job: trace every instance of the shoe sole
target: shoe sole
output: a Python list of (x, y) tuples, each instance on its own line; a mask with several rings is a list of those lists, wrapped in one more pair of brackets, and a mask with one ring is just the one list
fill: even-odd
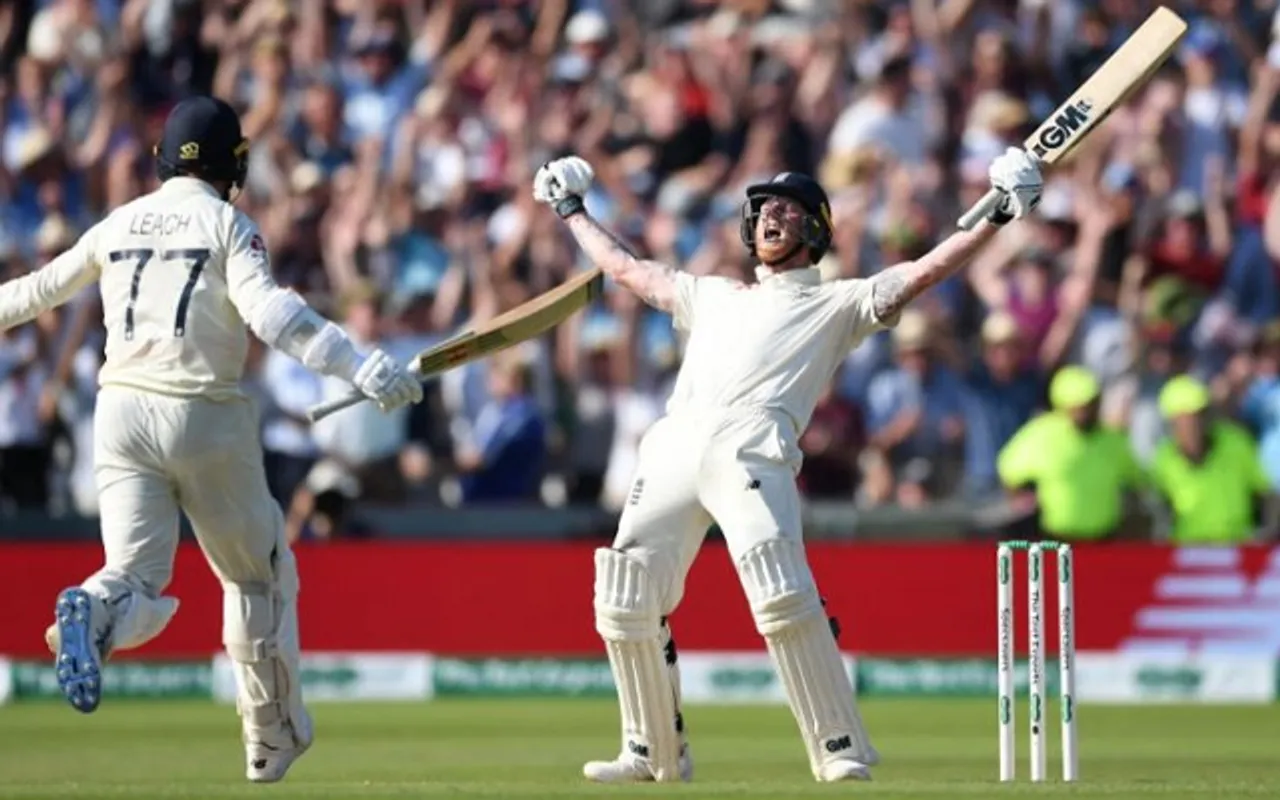
[(83, 713), (92, 713), (101, 701), (101, 671), (91, 634), (90, 616), (92, 607), (89, 595), (83, 589), (71, 588), (63, 591), (58, 597), (55, 609), (59, 638), (55, 664), (58, 683), (64, 695), (73, 708)]

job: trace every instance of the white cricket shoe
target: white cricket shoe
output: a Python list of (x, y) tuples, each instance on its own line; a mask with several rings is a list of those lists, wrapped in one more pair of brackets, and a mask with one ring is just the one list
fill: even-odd
[[(625, 752), (613, 761), (588, 761), (583, 768), (583, 774), (589, 780), (601, 783), (629, 783), (652, 782), (654, 777), (648, 760)], [(681, 747), (679, 762), (680, 779), (685, 782), (691, 781), (693, 776), (693, 764), (690, 747), (686, 744)]]
[(867, 764), (850, 758), (834, 759), (820, 766), (817, 776), (819, 782), (860, 781), (871, 781), (871, 773)]
[(282, 724), (269, 731), (260, 730), (245, 734), (246, 760), (246, 779), (256, 783), (270, 783), (280, 781), (292, 765), (312, 744), (314, 735), (311, 719), (305, 710), (299, 712), (300, 719), (294, 720), (292, 724)]

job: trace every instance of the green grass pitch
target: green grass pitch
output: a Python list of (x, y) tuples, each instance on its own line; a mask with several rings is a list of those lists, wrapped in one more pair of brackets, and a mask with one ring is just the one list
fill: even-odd
[[(434, 703), (316, 704), (317, 743), (280, 785), (254, 787), (243, 780), (237, 721), (232, 708), (201, 702), (109, 702), (85, 717), (54, 701), (0, 707), (0, 797), (7, 798), (347, 798), (580, 798), (622, 796), (698, 798), (770, 798), (858, 796), (917, 798), (1068, 796), (1082, 798), (1207, 798), (1280, 797), (1280, 716), (1274, 707), (1081, 707), (1079, 718), (1082, 781), (1073, 785), (1058, 784), (1056, 724), (1051, 731), (1050, 784), (998, 784), (994, 702), (977, 700), (883, 700), (864, 703), (865, 719), (884, 758), (871, 784), (818, 785), (811, 780), (789, 712), (780, 707), (690, 707), (687, 712), (697, 765), (695, 781), (689, 785), (607, 787), (588, 784), (580, 777), (581, 761), (614, 755), (619, 741), (613, 704), (596, 700), (453, 700)], [(1026, 713), (1022, 708), (1018, 736), (1020, 776), (1026, 779)]]

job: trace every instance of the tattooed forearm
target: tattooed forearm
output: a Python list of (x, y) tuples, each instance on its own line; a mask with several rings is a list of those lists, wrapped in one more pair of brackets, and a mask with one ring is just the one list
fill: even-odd
[(917, 265), (913, 262), (908, 262), (885, 269), (873, 278), (872, 293), (873, 309), (878, 319), (888, 321), (896, 318), (906, 305), (927, 287), (917, 287), (918, 276), (906, 274)]
[(586, 213), (577, 213), (565, 220), (575, 238), (586, 254), (599, 266), (608, 272), (622, 268), (626, 265), (637, 260), (635, 256), (624, 242)]
[(664, 311), (670, 311), (672, 301), (676, 271), (668, 265), (637, 258), (626, 244), (614, 234), (585, 213), (577, 213), (567, 219), (566, 223), (579, 245), (590, 260), (621, 285), (636, 294), (647, 304)]
[(960, 270), (991, 237), (998, 228), (989, 224), (983, 224), (971, 231), (955, 233), (920, 259), (888, 267), (872, 278), (872, 300), (874, 313), (881, 320), (893, 320), (915, 298)]

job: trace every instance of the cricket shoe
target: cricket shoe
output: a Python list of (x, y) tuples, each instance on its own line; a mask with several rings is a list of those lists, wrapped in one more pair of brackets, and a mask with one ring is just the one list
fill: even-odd
[(312, 744), (314, 737), (312, 721), (304, 709), (291, 724), (282, 724), (269, 731), (257, 731), (245, 734), (246, 758), (246, 779), (256, 783), (270, 783), (280, 781), (292, 765)]
[(877, 750), (872, 746), (868, 745), (868, 749), (864, 757), (860, 757), (859, 760), (868, 767), (876, 767), (880, 762), (880, 756)]
[(58, 596), (55, 607), (55, 623), (46, 630), (46, 642), (55, 657), (55, 669), (59, 686), (72, 707), (83, 713), (91, 713), (99, 706), (102, 691), (101, 666), (108, 654), (111, 627), (105, 606), (101, 601), (79, 587), (72, 587), (62, 591)]
[[(602, 783), (630, 783), (653, 782), (654, 776), (647, 759), (625, 753), (611, 761), (588, 761), (583, 768), (584, 777), (592, 781)], [(693, 764), (690, 747), (686, 744), (681, 747), (679, 762), (679, 772), (681, 780), (685, 782), (691, 781), (693, 776)]]
[(849, 758), (840, 758), (821, 764), (816, 776), (819, 782), (860, 781), (871, 781), (871, 774), (868, 764)]

